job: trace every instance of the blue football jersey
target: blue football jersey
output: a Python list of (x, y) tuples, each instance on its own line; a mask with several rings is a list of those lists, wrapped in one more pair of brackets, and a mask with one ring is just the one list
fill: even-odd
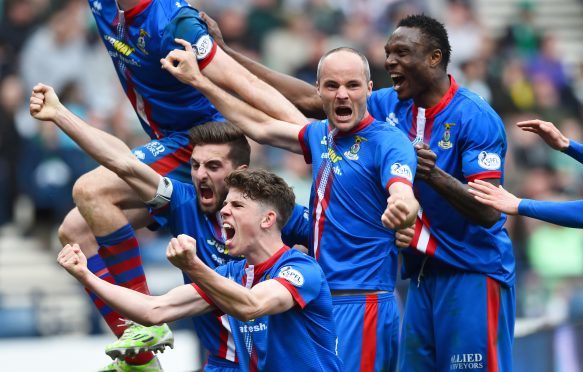
[(166, 0), (142, 0), (138, 6), (126, 11), (119, 10), (115, 0), (88, 0), (102, 39), (107, 49), (124, 90), (134, 108), (145, 131), (152, 139), (164, 137), (175, 131), (185, 131), (196, 125), (215, 120), (224, 120), (213, 105), (198, 91), (180, 82), (169, 73), (161, 68), (160, 60), (175, 48), (183, 48), (174, 42), (175, 37), (191, 42), (196, 52), (200, 68), (203, 69), (212, 60), (217, 48), (197, 10), (189, 6), (185, 0), (172, 1)]
[[(267, 280), (278, 280), (293, 296), (296, 305), (289, 310), (278, 314), (268, 315), (245, 322), (228, 315), (235, 342), (241, 371), (283, 371), (287, 370), (308, 371), (340, 371), (342, 367), (340, 359), (336, 356), (336, 333), (332, 313), (332, 298), (322, 270), (314, 259), (298, 251), (284, 246), (269, 259), (259, 265), (248, 265), (246, 260), (231, 262), (216, 269), (217, 273), (234, 281), (248, 288)], [(212, 300), (199, 287), (194, 286), (201, 295), (212, 304)]]
[[(507, 146), (504, 126), (499, 116), (480, 96), (456, 84), (455, 79), (451, 78), (451, 88), (436, 106), (426, 109), (415, 106), (412, 100), (400, 101), (392, 87), (373, 92), (368, 101), (370, 114), (379, 120), (384, 120), (391, 126), (397, 127), (406, 134), (413, 143), (426, 143), (437, 156), (436, 165), (463, 183), (477, 179), (499, 179), (503, 183), (504, 163)], [(414, 189), (421, 206), (415, 229), (415, 235), (410, 249), (404, 251), (404, 277), (419, 271), (424, 255), (429, 255), (458, 269), (486, 274), (504, 283), (512, 284), (514, 280), (515, 264), (511, 243), (504, 226), (506, 218), (504, 214), (492, 228), (485, 228), (468, 220), (424, 181), (415, 181)]]
[[(226, 234), (222, 226), (222, 219), (219, 213), (215, 215), (207, 215), (201, 211), (198, 204), (196, 191), (193, 185), (170, 179), (173, 189), (170, 202), (165, 207), (155, 210), (151, 210), (151, 214), (157, 223), (162, 227), (167, 226), (170, 230), (172, 235), (186, 234), (195, 238), (197, 242), (197, 255), (206, 265), (214, 269), (231, 261), (241, 260), (243, 258), (230, 256), (225, 245)], [(193, 318), (196, 332), (203, 345), (213, 356), (235, 362), (236, 358), (235, 345), (229, 323), (224, 315), (215, 312)], [(282, 232), (282, 239), (289, 245), (299, 244), (307, 246), (309, 235), (308, 209), (297, 204)], [(185, 274), (184, 278), (186, 283), (191, 283), (190, 279)]]
[(306, 162), (312, 165), (313, 181), (310, 206), (312, 228), (310, 246), (310, 252), (321, 265), (331, 290), (393, 290), (396, 277), (398, 251), (394, 243), (394, 231), (382, 226), (381, 217), (387, 205), (388, 187), (394, 182), (403, 182), (411, 185), (416, 169), (416, 157), (413, 147), (404, 135), (398, 130), (368, 116), (353, 130), (345, 134), (331, 128), (327, 120), (310, 123), (301, 130), (299, 137)]

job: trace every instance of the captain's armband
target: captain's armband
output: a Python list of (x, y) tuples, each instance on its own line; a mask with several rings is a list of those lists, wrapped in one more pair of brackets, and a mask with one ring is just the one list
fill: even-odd
[(145, 203), (149, 207), (155, 209), (160, 208), (164, 206), (169, 203), (172, 195), (173, 190), (173, 186), (171, 181), (166, 177), (161, 177), (158, 186), (155, 197)]

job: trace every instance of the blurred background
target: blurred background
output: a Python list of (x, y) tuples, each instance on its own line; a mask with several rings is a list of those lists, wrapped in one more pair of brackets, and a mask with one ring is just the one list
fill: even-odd
[[(0, 347), (4, 371), (36, 371), (35, 362), (48, 371), (94, 370), (108, 362), (101, 348), (112, 339), (81, 287), (57, 266), (55, 258), (60, 247), (55, 229), (72, 205), (71, 188), (77, 177), (96, 166), (70, 139), (50, 125), (43, 125), (29, 116), (27, 102), (32, 86), (39, 81), (53, 86), (67, 107), (93, 125), (110, 132), (134, 147), (147, 141), (118, 82), (108, 56), (99, 39), (86, 0), (0, 0)], [(554, 122), (568, 137), (583, 143), (583, 0), (190, 0), (194, 6), (207, 12), (218, 21), (228, 45), (275, 69), (314, 83), (317, 62), (324, 52), (336, 46), (350, 45), (368, 54), (375, 88), (390, 86), (390, 80), (384, 69), (384, 45), (396, 22), (404, 15), (423, 12), (445, 22), (453, 49), (450, 71), (459, 83), (479, 93), (494, 107), (506, 124), (509, 147), (506, 165), (506, 187), (517, 195), (537, 199), (558, 200), (581, 199), (583, 191), (583, 165), (547, 147), (537, 136), (517, 131), (515, 122), (533, 117)], [(514, 360), (516, 371), (583, 371), (583, 231), (560, 227), (517, 216), (508, 220), (507, 228), (513, 240), (517, 265), (517, 315)], [(274, 169), (293, 185), (300, 203), (308, 204), (311, 174), (300, 156), (254, 144), (252, 166)], [(180, 283), (181, 275), (165, 261), (164, 250), (168, 237), (141, 230), (139, 236), (151, 291), (159, 294)], [(194, 370), (198, 367), (196, 341), (186, 321), (174, 325), (183, 346), (162, 358), (168, 371)], [(407, 283), (399, 283), (399, 289), (404, 299)], [(64, 356), (49, 363), (44, 355)]]

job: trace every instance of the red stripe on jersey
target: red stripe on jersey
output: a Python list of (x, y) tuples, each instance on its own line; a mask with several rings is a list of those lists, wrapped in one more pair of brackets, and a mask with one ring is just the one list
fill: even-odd
[(474, 181), (480, 179), (480, 180), (487, 179), (500, 179), (502, 175), (502, 171), (490, 171), (486, 172), (482, 172), (471, 175), (465, 178), (469, 181)]
[(445, 94), (437, 104), (431, 107), (426, 110), (426, 118), (433, 118), (443, 110), (451, 101), (456, 93), (458, 89), (458, 85), (452, 75), (448, 75), (450, 82), (450, 86), (448, 90)]
[[(138, 100), (130, 71), (126, 67), (125, 71), (126, 83), (126, 92), (129, 99), (134, 109), (140, 118), (145, 121), (150, 128), (153, 132), (156, 138), (161, 138), (165, 136), (160, 132), (158, 124), (152, 120), (151, 113), (152, 109), (150, 103), (143, 98), (145, 97), (141, 97), (143, 112), (138, 106)], [(141, 111), (145, 117), (145, 118), (140, 115)]]
[[(132, 249), (135, 249), (138, 245), (137, 238), (133, 237), (129, 239), (121, 242), (115, 245), (107, 247), (102, 247), (99, 251), (99, 255), (103, 258), (109, 258), (120, 254)], [(110, 272), (112, 271), (110, 267)]]
[(312, 161), (311, 154), (308, 147), (305, 142), (305, 133), (307, 129), (308, 125), (304, 125), (298, 134), (298, 138), (306, 164), (312, 164)]
[(408, 136), (411, 141), (413, 141), (416, 139), (417, 131), (417, 120), (418, 110), (417, 106), (413, 105), (412, 110), (412, 124), (409, 130)]
[[(315, 240), (314, 245), (314, 251), (315, 259), (318, 260), (320, 253), (320, 244), (324, 229), (326, 220), (326, 213), (329, 202), (333, 179), (333, 169), (330, 169), (327, 179), (323, 179), (323, 174), (327, 166), (327, 160), (321, 163), (319, 172), (316, 181), (315, 191), (316, 189), (316, 195), (314, 199), (313, 217), (314, 225), (314, 231), (318, 233), (314, 237)], [(321, 201), (318, 193), (318, 189), (323, 183), (324, 191), (323, 199)]]
[(182, 164), (188, 162), (192, 153), (193, 146), (190, 144), (186, 146), (181, 148), (174, 152), (148, 165), (158, 173), (164, 176), (168, 174), (174, 170)]
[(389, 188), (393, 183), (400, 182), (412, 187), (412, 183), (408, 180), (406, 178), (396, 177), (387, 182), (387, 183), (386, 187), (385, 187), (388, 192)]
[(257, 372), (258, 370), (258, 357), (257, 352), (253, 344), (252, 346), (252, 351), (250, 357), (250, 369), (249, 367), (250, 372)]
[(141, 0), (138, 4), (130, 9), (126, 10), (125, 9), (124, 15), (126, 19), (126, 20), (130, 21), (136, 16), (144, 10), (152, 1), (153, 0)]
[(216, 54), (217, 50), (217, 46), (216, 42), (213, 42), (212, 48), (208, 55), (202, 60), (198, 62), (199, 70), (201, 71), (207, 66), (208, 66), (213, 59)]
[(193, 283), (191, 283), (192, 286), (198, 293), (208, 304), (216, 307), (216, 306), (210, 297), (197, 285)]
[(306, 304), (304, 300), (299, 293), (296, 287), (284, 278), (280, 278), (273, 278), (281, 284), (289, 291), (292, 296), (294, 300), (299, 306), (301, 309), (305, 309)]
[(221, 319), (222, 315), (216, 317), (217, 321), (219, 324), (219, 342), (218, 357), (226, 359), (227, 353), (227, 344), (229, 335), (228, 332), (223, 325)]
[(361, 358), (360, 371), (362, 372), (374, 372), (376, 354), (377, 344), (377, 335), (378, 305), (378, 296), (373, 294), (371, 295), (366, 295), (366, 298), (364, 314), (362, 336)]
[(497, 349), (498, 327), (500, 307), (500, 284), (495, 280), (489, 277), (486, 278), (487, 290), (487, 372), (498, 372), (498, 354)]
[(420, 237), (423, 226), (423, 224), (420, 218), (416, 216), (416, 219), (414, 227), (414, 235), (412, 240), (410, 244), (410, 247), (417, 249), (418, 242)]
[(417, 217), (415, 225), (415, 230), (413, 238), (410, 247), (411, 247), (420, 252), (426, 254), (430, 256), (434, 256), (437, 248), (437, 242), (435, 238), (431, 235), (430, 224), (428, 219), (425, 214), (421, 213), (421, 217)]
[(145, 114), (149, 125), (155, 135), (158, 139), (164, 137), (164, 136), (161, 131), (160, 133), (159, 125), (153, 120), (152, 115), (152, 107), (150, 103), (143, 97), (142, 98)]

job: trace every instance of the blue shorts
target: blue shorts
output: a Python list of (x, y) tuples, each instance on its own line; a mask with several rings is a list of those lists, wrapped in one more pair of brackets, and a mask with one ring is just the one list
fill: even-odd
[(333, 311), (338, 337), (337, 352), (344, 365), (344, 370), (352, 372), (394, 371), (396, 367), (398, 342), (399, 322), (399, 316), (396, 302), (392, 293), (383, 293), (372, 295), (333, 296)]
[(188, 132), (175, 132), (168, 136), (161, 139), (152, 140), (144, 145), (135, 148), (131, 151), (139, 160), (148, 165), (158, 173), (160, 174), (182, 182), (192, 183), (190, 171), (190, 159), (193, 147), (188, 136)]
[(234, 363), (211, 355), (208, 359), (206, 364), (204, 365), (203, 370), (205, 372), (237, 372), (242, 371), (238, 363)]
[(488, 371), (512, 371), (512, 345), (515, 315), (515, 293), (514, 286), (506, 286), (484, 274), (457, 271), (429, 259), (426, 263), (419, 282), (416, 276), (411, 279), (405, 307), (399, 357), (399, 371), (448, 371), (455, 370)]

